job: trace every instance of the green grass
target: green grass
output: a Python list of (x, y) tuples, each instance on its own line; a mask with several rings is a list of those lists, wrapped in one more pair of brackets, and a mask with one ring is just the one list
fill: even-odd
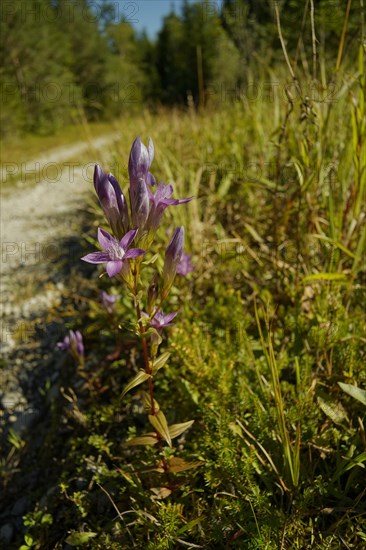
[(86, 127), (82, 123), (66, 127), (54, 134), (45, 136), (35, 134), (11, 136), (3, 139), (0, 145), (0, 164), (24, 162), (41, 157), (42, 154), (49, 153), (50, 150), (71, 145), (79, 141), (87, 141), (92, 137), (98, 137), (99, 135), (108, 134), (114, 128), (108, 123), (88, 123)]
[[(121, 136), (113, 151), (105, 151), (105, 168), (112, 168), (126, 189), (128, 151), (136, 134), (155, 139), (156, 155), (152, 170), (158, 179), (175, 181), (175, 197), (195, 196), (193, 203), (168, 212), (163, 230), (183, 223), (187, 233), (187, 250), (193, 254), (194, 272), (186, 279), (179, 279), (169, 307), (181, 311), (168, 339), (171, 359), (156, 383), (156, 395), (171, 423), (194, 419), (194, 426), (179, 439), (178, 456), (201, 465), (167, 479), (150, 468), (156, 459), (154, 449), (124, 445), (128, 437), (148, 431), (138, 389), (120, 401), (121, 390), (141, 363), (138, 341), (125, 330), (134, 316), (127, 295), (118, 304), (119, 337), (124, 344), (120, 359), (108, 363), (105, 356), (115, 348), (115, 332), (98, 302), (99, 289), (112, 290), (109, 282), (98, 277), (68, 285), (69, 309), (50, 312), (56, 319), (64, 314), (67, 327), (82, 330), (87, 344), (86, 373), (74, 371), (71, 362), (65, 366), (63, 393), (67, 398), (55, 404), (50, 414), (46, 444), (39, 460), (47, 462), (58, 457), (52, 471), (57, 489), (45, 502), (33, 495), (34, 512), (27, 515), (27, 532), (37, 548), (61, 548), (68, 532), (93, 532), (85, 547), (96, 549), (144, 548), (157, 550), (181, 548), (301, 549), (363, 548), (366, 542), (365, 464), (366, 460), (365, 405), (342, 390), (338, 382), (366, 388), (365, 351), (366, 272), (365, 267), (365, 139), (363, 58), (354, 70), (354, 84), (348, 89), (340, 79), (335, 102), (304, 102), (299, 98), (291, 105), (283, 99), (238, 102), (199, 114), (175, 111), (143, 114), (120, 128)], [(84, 240), (94, 239), (96, 226), (104, 222), (97, 208), (91, 204), (92, 222)], [(168, 486), (169, 496), (160, 498)], [(60, 446), (60, 417), (63, 428)]]

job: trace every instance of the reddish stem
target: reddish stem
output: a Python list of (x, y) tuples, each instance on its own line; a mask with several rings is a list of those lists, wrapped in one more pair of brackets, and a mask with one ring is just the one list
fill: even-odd
[[(137, 280), (136, 273), (134, 273), (135, 279), (135, 307), (138, 321), (139, 331), (141, 336), (142, 342), (143, 354), (145, 366), (145, 370), (147, 374), (152, 374), (152, 370), (150, 367), (149, 360), (146, 337), (142, 336), (146, 332), (141, 320), (141, 309), (139, 303), (137, 299)], [(151, 405), (151, 415), (155, 416), (156, 413), (154, 399), (154, 389), (152, 376), (150, 376), (148, 380), (149, 393)], [(156, 431), (157, 436), (157, 440), (161, 456), (161, 460), (164, 472), (168, 472), (169, 468), (166, 460), (163, 455), (163, 449), (162, 438), (159, 432)]]
[[(140, 307), (138, 302), (136, 300), (136, 311), (138, 320), (139, 330), (140, 334), (142, 338), (142, 344), (145, 367), (146, 373), (151, 375), (152, 371), (150, 367), (147, 347), (147, 343), (146, 338), (142, 336), (145, 332), (144, 326), (141, 321), (141, 312)], [(151, 404), (151, 413), (154, 417), (155, 413), (155, 406), (153, 394), (154, 391), (153, 386), (153, 381), (152, 377), (149, 377), (148, 382), (149, 392)]]

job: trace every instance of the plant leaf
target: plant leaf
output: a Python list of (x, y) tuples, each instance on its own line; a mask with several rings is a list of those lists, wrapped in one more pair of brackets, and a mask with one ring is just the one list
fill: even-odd
[(358, 387), (353, 385), (340, 382), (338, 382), (339, 385), (344, 392), (356, 399), (365, 405), (366, 405), (366, 390), (364, 390)]
[(154, 493), (156, 499), (163, 499), (169, 497), (172, 492), (172, 490), (166, 487), (159, 487), (155, 488), (151, 488), (150, 490)]
[(165, 352), (159, 356), (154, 362), (152, 371), (154, 375), (165, 365), (169, 358), (171, 354), (170, 352)]
[(351, 458), (349, 462), (345, 467), (343, 471), (344, 472), (345, 472), (351, 469), (356, 466), (361, 466), (359, 467), (365, 468), (364, 464), (362, 463), (366, 461), (366, 452), (364, 452), (353, 458)]
[(194, 420), (187, 421), (187, 422), (171, 425), (168, 427), (170, 436), (172, 439), (179, 436), (180, 435), (190, 427), (194, 422)]
[(147, 260), (142, 261), (143, 265), (149, 265), (156, 262), (156, 261), (159, 257), (159, 254), (157, 253), (149, 259)]
[(200, 461), (191, 462), (187, 462), (183, 459), (178, 457), (172, 457), (169, 461), (168, 466), (169, 464), (169, 471), (176, 473), (188, 470), (189, 469), (196, 468), (202, 465), (204, 463)]
[(338, 248), (354, 260), (357, 257), (350, 250), (341, 243), (324, 235), (317, 234), (313, 234), (312, 237), (322, 240), (329, 243)]
[(161, 436), (168, 444), (171, 448), (172, 445), (171, 438), (168, 426), (165, 416), (161, 410), (156, 414), (154, 415), (149, 415), (149, 421)]
[(156, 444), (158, 440), (157, 436), (155, 432), (151, 432), (135, 437), (131, 439), (126, 442), (126, 445), (130, 446), (139, 445), (152, 445)]
[[(149, 393), (144, 391), (142, 396), (143, 400), (144, 408), (147, 413), (151, 412), (151, 398)], [(160, 409), (160, 407), (157, 401), (154, 398), (154, 407), (155, 413), (158, 413)]]
[(302, 282), (306, 283), (307, 282), (323, 280), (328, 281), (346, 281), (350, 278), (344, 273), (340, 273), (320, 272), (322, 273), (318, 273), (307, 276), (303, 278)]
[(151, 378), (151, 375), (142, 370), (140, 370), (135, 376), (125, 387), (122, 393), (121, 398), (123, 398), (128, 391), (147, 380), (147, 379)]
[(92, 538), (94, 538), (98, 534), (94, 532), (85, 532), (83, 533), (75, 532), (71, 534), (70, 534), (65, 541), (68, 545), (75, 546), (82, 545), (86, 543)]
[(325, 414), (335, 423), (339, 425), (342, 424), (343, 420), (348, 420), (347, 415), (340, 403), (332, 402), (330, 403), (318, 396), (317, 400), (320, 407)]

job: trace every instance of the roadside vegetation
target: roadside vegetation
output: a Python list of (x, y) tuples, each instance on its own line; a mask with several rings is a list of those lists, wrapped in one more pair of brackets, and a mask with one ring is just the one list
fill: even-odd
[[(366, 546), (365, 435), (366, 402), (366, 206), (365, 51), (362, 42), (348, 54), (345, 35), (339, 38), (333, 65), (318, 53), (298, 70), (292, 60), (261, 69), (252, 80), (248, 79), (235, 99), (216, 94), (209, 106), (157, 107), (116, 123), (120, 135), (103, 154), (104, 170), (113, 172), (128, 197), (128, 154), (137, 133), (145, 143), (150, 135), (155, 144), (155, 159), (150, 169), (158, 181), (174, 183), (174, 197), (195, 197), (189, 204), (167, 210), (155, 247), (157, 267), (162, 271), (166, 243), (176, 226), (185, 227), (185, 251), (190, 255), (194, 270), (175, 279), (166, 310), (179, 312), (161, 345), (161, 352), (170, 351), (170, 358), (155, 377), (154, 393), (170, 425), (194, 420), (193, 424), (175, 439), (175, 448), (127, 444), (134, 438), (152, 430), (144, 408), (144, 385), (137, 385), (122, 397), (123, 390), (143, 366), (143, 352), (136, 326), (136, 314), (128, 294), (114, 278), (100, 277), (104, 267), (87, 267), (78, 259), (96, 248), (97, 227), (108, 229), (91, 184), (90, 197), (80, 208), (79, 252), (68, 268), (62, 301), (47, 313), (47, 322), (56, 323), (59, 335), (50, 335), (52, 347), (72, 330), (81, 332), (84, 348), (73, 354), (54, 349), (57, 379), (51, 382), (52, 360), (40, 391), (45, 409), (41, 423), (23, 439), (12, 432), (7, 437), (0, 470), (2, 484), (1, 505), (16, 498), (22, 490), (30, 499), (14, 548), (55, 549), (69, 548), (169, 550), (179, 548), (226, 549), (358, 549)], [(110, 309), (101, 298), (101, 291), (118, 296)], [(65, 244), (64, 268), (70, 258)], [(161, 466), (164, 461), (173, 466), (168, 471)]]

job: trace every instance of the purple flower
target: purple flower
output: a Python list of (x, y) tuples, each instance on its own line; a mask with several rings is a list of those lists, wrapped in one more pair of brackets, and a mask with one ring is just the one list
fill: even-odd
[(171, 184), (167, 185), (160, 183), (157, 187), (154, 195), (148, 187), (148, 191), (151, 207), (151, 208), (147, 224), (148, 229), (156, 230), (160, 223), (164, 210), (169, 206), (173, 206), (186, 203), (192, 200), (193, 196), (185, 199), (175, 199), (170, 197), (173, 193), (173, 188)]
[(129, 226), (129, 222), (128, 207), (124, 196), (121, 190), (117, 180), (113, 175), (104, 173), (100, 166), (96, 163), (94, 173), (94, 186), (105, 215), (116, 237), (120, 239), (128, 230)]
[(73, 330), (69, 330), (69, 333), (65, 337), (63, 341), (57, 343), (57, 347), (61, 350), (67, 350), (78, 357), (84, 357), (84, 347), (82, 334), (78, 330), (74, 332)]
[(132, 222), (135, 227), (142, 229), (144, 226), (149, 214), (149, 204), (148, 185), (155, 185), (155, 179), (149, 171), (152, 162), (154, 157), (154, 147), (151, 139), (149, 137), (148, 148), (142, 143), (139, 135), (133, 143), (130, 154), (128, 167), (130, 182), (130, 197), (132, 218)]
[(128, 168), (130, 181), (131, 190), (135, 187), (139, 180), (143, 179), (148, 185), (155, 185), (155, 179), (149, 171), (149, 169), (153, 161), (154, 155), (154, 145), (150, 137), (148, 143), (148, 148), (141, 142), (140, 135), (135, 139), (130, 152)]
[(149, 197), (146, 182), (142, 179), (140, 179), (137, 184), (134, 190), (133, 195), (131, 192), (131, 202), (132, 222), (135, 227), (142, 229), (144, 226), (147, 220), (149, 212)]
[(101, 294), (101, 301), (108, 313), (113, 313), (113, 312), (115, 308), (115, 304), (117, 300), (117, 295), (111, 295), (104, 291), (102, 291)]
[[(171, 321), (175, 318), (178, 312), (173, 312), (168, 314), (164, 314), (161, 310), (156, 311), (155, 309), (155, 311), (150, 322), (151, 327), (155, 328), (157, 330), (161, 330), (172, 325)], [(147, 317), (149, 317), (148, 316), (144, 311), (142, 314)]]
[(192, 264), (191, 259), (192, 256), (187, 254), (184, 251), (179, 262), (177, 266), (177, 271), (175, 272), (179, 275), (183, 276), (187, 276), (188, 273), (194, 271), (194, 268)]
[(106, 263), (106, 270), (109, 276), (112, 277), (118, 274), (122, 270), (123, 264), (126, 260), (138, 257), (144, 254), (146, 252), (138, 248), (134, 248), (127, 250), (137, 233), (137, 229), (130, 231), (119, 241), (106, 231), (98, 227), (98, 241), (104, 252), (97, 251), (89, 254), (80, 259), (84, 261), (95, 264), (101, 264)]
[(177, 268), (182, 256), (184, 247), (184, 229), (181, 225), (175, 231), (171, 241), (166, 249), (163, 273), (163, 280), (162, 299), (166, 298), (172, 285), (176, 274)]

